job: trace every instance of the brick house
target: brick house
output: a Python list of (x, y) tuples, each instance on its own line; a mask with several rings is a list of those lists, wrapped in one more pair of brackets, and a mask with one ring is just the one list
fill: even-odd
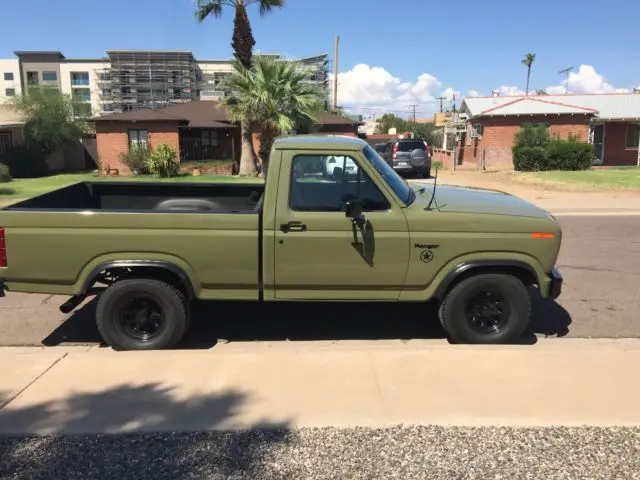
[(505, 97), (468, 97), (463, 100), (460, 111), (468, 116), (467, 132), (462, 134), (457, 154), (458, 163), (494, 169), (506, 169), (513, 168), (511, 149), (514, 143), (514, 138), (521, 126), (527, 123), (547, 125), (550, 135), (566, 139), (570, 134), (594, 144), (597, 157), (593, 164), (615, 166), (640, 164), (639, 146), (640, 142), (640, 93), (615, 94), (581, 94)]
[[(176, 150), (179, 162), (230, 160), (237, 164), (240, 157), (240, 129), (238, 123), (230, 121), (224, 107), (215, 101), (200, 100), (169, 106), (161, 110), (143, 109), (94, 117), (96, 133), (97, 150), (101, 163), (117, 169), (126, 174), (130, 170), (121, 162), (121, 154), (128, 152), (131, 145), (144, 144), (154, 148), (161, 144), (167, 144)], [(360, 122), (323, 111), (318, 117), (317, 133), (351, 135), (356, 135)], [(253, 136), (254, 148), (258, 151), (260, 132), (256, 127)]]

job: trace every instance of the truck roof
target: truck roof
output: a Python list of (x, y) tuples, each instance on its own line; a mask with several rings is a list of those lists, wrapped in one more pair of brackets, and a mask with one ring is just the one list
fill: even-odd
[(313, 149), (324, 150), (332, 148), (343, 150), (359, 151), (369, 144), (360, 138), (343, 135), (315, 135), (305, 134), (291, 136), (279, 137), (275, 140), (273, 148), (278, 149)]

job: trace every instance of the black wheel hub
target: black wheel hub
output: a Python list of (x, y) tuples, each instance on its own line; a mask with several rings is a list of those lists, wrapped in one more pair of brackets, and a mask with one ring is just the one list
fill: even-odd
[(503, 329), (507, 322), (508, 316), (508, 304), (505, 298), (498, 292), (491, 290), (482, 290), (476, 292), (470, 296), (466, 304), (465, 312), (468, 325), (475, 331), (482, 334), (487, 334), (498, 333)]
[(121, 310), (119, 321), (120, 325), (125, 333), (133, 339), (144, 342), (150, 341), (160, 333), (164, 324), (164, 318), (161, 307), (155, 301), (147, 299), (135, 299), (126, 304)]

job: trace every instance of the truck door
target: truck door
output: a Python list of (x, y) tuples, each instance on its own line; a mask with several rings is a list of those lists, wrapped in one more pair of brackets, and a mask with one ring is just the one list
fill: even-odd
[[(410, 248), (407, 222), (401, 207), (385, 188), (381, 188), (367, 171), (371, 167), (358, 158), (357, 152), (325, 152), (301, 154), (285, 150), (282, 157), (276, 211), (274, 234), (274, 278), (276, 299), (307, 300), (396, 300), (404, 286)], [(345, 214), (345, 203), (354, 197), (362, 201), (364, 218), (360, 225), (355, 225)]]

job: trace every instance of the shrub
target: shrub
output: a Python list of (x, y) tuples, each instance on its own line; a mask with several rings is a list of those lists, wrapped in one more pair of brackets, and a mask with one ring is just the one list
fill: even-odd
[(9, 147), (0, 157), (0, 162), (8, 167), (12, 178), (33, 178), (45, 176), (49, 173), (48, 166), (46, 160), (46, 155), (41, 149), (34, 145), (23, 144)]
[(514, 167), (516, 171), (536, 171), (549, 170), (549, 163), (544, 148), (538, 146), (534, 147), (528, 147), (513, 147), (513, 157)]
[(546, 148), (546, 154), (549, 165), (549, 169), (556, 170), (585, 170), (590, 168), (595, 155), (594, 147), (590, 144), (577, 141), (574, 137), (568, 140), (553, 139)]
[(524, 124), (515, 136), (515, 147), (545, 147), (550, 143), (550, 138), (547, 127), (544, 125), (540, 125)]
[(162, 144), (157, 147), (155, 151), (151, 151), (148, 157), (147, 165), (150, 172), (161, 177), (173, 177), (179, 175), (180, 166), (176, 158), (176, 150), (165, 144)]
[(0, 163), (0, 183), (3, 183), (10, 182), (12, 179), (9, 168), (4, 164)]
[(120, 154), (121, 161), (135, 174), (149, 174), (149, 156), (150, 154), (147, 148), (138, 146), (132, 146), (128, 152)]

